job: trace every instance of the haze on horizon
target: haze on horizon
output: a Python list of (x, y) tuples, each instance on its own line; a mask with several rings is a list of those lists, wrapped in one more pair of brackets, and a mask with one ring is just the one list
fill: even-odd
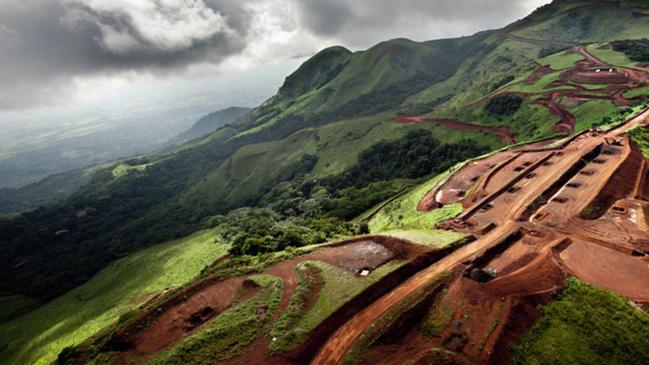
[[(238, 79), (259, 78), (259, 72), (279, 74), (267, 81), (274, 87), (304, 58), (327, 46), (342, 45), (354, 50), (367, 48), (383, 40), (401, 37), (419, 40), (468, 35), (481, 30), (500, 27), (527, 14), (547, 0), (504, 1), (500, 0), (412, 0), (408, 1), (378, 0), (135, 0), (4, 0), (0, 12), (0, 83), (0, 113), (5, 120), (35, 109), (56, 112), (62, 107), (92, 106), (108, 99), (117, 104), (136, 95), (143, 101), (176, 94), (189, 95), (194, 87), (200, 93), (239, 86), (222, 76), (236, 74)], [(7, 128), (9, 120), (0, 121), (0, 128)]]
[(311, 55), (328, 46), (341, 45), (353, 50), (366, 49), (379, 42), (395, 38), (408, 38), (419, 41), (473, 34), (479, 31), (501, 27), (525, 16), (548, 0), (433, 0), (152, 0), (3, 0), (0, 12), (0, 174), (0, 187), (19, 187), (56, 173), (156, 150), (207, 113), (231, 106), (254, 107), (273, 95), (286, 77)]

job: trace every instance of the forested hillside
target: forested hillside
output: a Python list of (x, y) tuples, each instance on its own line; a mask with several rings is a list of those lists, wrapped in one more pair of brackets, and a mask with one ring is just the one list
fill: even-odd
[[(457, 222), (446, 222), (464, 210), (460, 198), (480, 202), (486, 192), (469, 188), (525, 151), (570, 144), (572, 136), (595, 126), (608, 131), (644, 109), (649, 91), (649, 69), (646, 63), (649, 10), (642, 1), (555, 1), (507, 27), (459, 38), (419, 42), (397, 38), (356, 53), (339, 46), (322, 50), (287, 77), (275, 96), (254, 109), (232, 108), (207, 115), (164, 151), (96, 166), (66, 174), (65, 199), (15, 216), (0, 216), (0, 299), (9, 304), (1, 319), (9, 328), (29, 328), (14, 339), (10, 330), (0, 332), (0, 363), (51, 362), (60, 351), (60, 363), (82, 363), (91, 358), (113, 362), (121, 350), (141, 363), (154, 357), (161, 363), (207, 362), (260, 354), (243, 352), (260, 333), (273, 340), (260, 356), (285, 356), (294, 360), (315, 347), (311, 334), (338, 327), (335, 314), (351, 313), (365, 293), (374, 300), (411, 275), (475, 238), (447, 229)], [(221, 307), (191, 314), (191, 330), (206, 322), (210, 324), (186, 337), (173, 339), (140, 358), (130, 352), (150, 335), (144, 332), (178, 300), (196, 311), (190, 297), (213, 284), (236, 298)], [(40, 202), (32, 197), (61, 193), (60, 179), (56, 176), (28, 190), (1, 192), (0, 201), (10, 213)], [(126, 282), (133, 292), (121, 293), (102, 304), (81, 295), (101, 291), (111, 272)], [(424, 316), (423, 331), (437, 338), (455, 313), (442, 305)], [(63, 307), (72, 324), (54, 330), (51, 339), (37, 321)], [(175, 267), (172, 277), (164, 277), (163, 253), (180, 261), (200, 258), (202, 269), (192, 264), (187, 273)], [(395, 306), (411, 314), (435, 298), (417, 292)], [(429, 194), (463, 168), (470, 169), (448, 196)], [(550, 329), (536, 326), (523, 345), (543, 350)], [(147, 266), (136, 273), (157, 278), (156, 285), (129, 281), (131, 262)], [(327, 245), (319, 255), (317, 245), (367, 234), (382, 234), (369, 240), (352, 239), (351, 246)], [(373, 355), (360, 347), (349, 350), (349, 362), (371, 363)], [(449, 271), (425, 289), (436, 294), (455, 277)], [(387, 311), (378, 324), (399, 335), (398, 322)], [(592, 291), (573, 283), (558, 311), (577, 294)], [(538, 157), (518, 166), (517, 171), (546, 166)], [(632, 153), (645, 148), (642, 132), (635, 131)], [(69, 310), (69, 306), (88, 301), (92, 307), (81, 315)], [(377, 343), (378, 335), (367, 330), (359, 343)], [(633, 308), (607, 296), (606, 302), (633, 313)], [(502, 346), (486, 342), (469, 345), (481, 357), (484, 346)], [(185, 243), (207, 253), (171, 249)], [(77, 348), (67, 348), (102, 330), (101, 334)], [(382, 259), (366, 265), (367, 251)], [(538, 319), (537, 304), (523, 307)], [(315, 291), (321, 296), (311, 302), (305, 293)], [(279, 319), (268, 315), (278, 308), (283, 312)], [(473, 312), (462, 320), (480, 322)], [(555, 324), (551, 312), (542, 323)], [(366, 269), (369, 276), (365, 282), (358, 275)], [(536, 203), (547, 204), (545, 191)], [(446, 354), (427, 354), (439, 360)], [(295, 286), (282, 288), (283, 280)], [(218, 320), (207, 322), (218, 311)], [(528, 358), (516, 355), (522, 364)], [(462, 338), (451, 338), (464, 346)]]
[[(339, 46), (321, 51), (288, 77), (276, 96), (208, 135), (161, 153), (102, 166), (78, 191), (60, 203), (0, 221), (0, 235), (5, 253), (0, 262), (0, 292), (48, 301), (90, 279), (97, 272), (115, 259), (162, 241), (183, 237), (210, 225), (215, 216), (228, 217), (230, 212), (243, 207), (272, 208), (277, 195), (298, 193), (300, 199), (316, 202), (318, 213), (312, 218), (306, 218), (298, 211), (272, 218), (283, 222), (294, 215), (303, 219), (336, 219), (341, 224), (381, 200), (403, 190), (425, 177), (463, 160), (504, 146), (512, 141), (523, 142), (584, 129), (607, 118), (611, 122), (621, 115), (617, 108), (640, 101), (640, 83), (622, 95), (617, 89), (601, 90), (602, 95), (584, 97), (566, 89), (572, 83), (587, 82), (569, 71), (585, 54), (608, 55), (620, 50), (637, 53), (641, 46), (606, 42), (644, 37), (648, 19), (637, 15), (639, 5), (631, 2), (559, 1), (508, 27), (460, 38), (421, 42), (398, 39), (381, 43), (365, 51), (351, 52)], [(295, 226), (319, 232), (318, 224), (298, 220)], [(297, 237), (290, 246), (314, 241)], [(584, 43), (592, 44), (581, 51), (574, 46)]]

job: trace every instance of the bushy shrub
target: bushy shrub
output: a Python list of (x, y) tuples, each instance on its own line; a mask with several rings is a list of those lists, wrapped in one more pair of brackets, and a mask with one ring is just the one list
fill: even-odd
[(509, 83), (516, 79), (514, 75), (509, 75), (504, 77), (497, 82), (492, 85), (491, 90), (492, 92)]
[(538, 57), (539, 58), (543, 58), (550, 55), (563, 51), (570, 48), (570, 46), (562, 45), (549, 45), (539, 50)]
[(270, 209), (252, 208), (245, 208), (233, 212), (215, 221), (220, 221), (218, 226), (224, 239), (231, 242), (232, 246), (230, 251), (234, 256), (249, 255), (257, 255), (265, 253), (281, 251), (293, 247), (299, 247), (307, 245), (322, 243), (343, 237), (356, 234), (357, 230), (354, 225), (332, 217), (324, 218), (284, 217)]
[(430, 174), (444, 171), (459, 162), (486, 152), (486, 148), (476, 145), (473, 141), (465, 140), (452, 144), (445, 144), (435, 139), (429, 131), (423, 130), (415, 130), (410, 132), (404, 137), (394, 141), (383, 141), (374, 145), (360, 155), (358, 164), (349, 169), (339, 176), (325, 182), (325, 185), (334, 190), (350, 186), (362, 187), (374, 182), (400, 178), (416, 179)]
[(499, 95), (490, 99), (487, 103), (485, 107), (486, 112), (491, 115), (500, 117), (509, 116), (513, 115), (521, 106), (523, 102), (523, 98), (517, 95), (511, 95)]
[(649, 62), (649, 39), (645, 38), (640, 40), (627, 40), (615, 41), (611, 43), (615, 51), (625, 53), (629, 59), (638, 62)]

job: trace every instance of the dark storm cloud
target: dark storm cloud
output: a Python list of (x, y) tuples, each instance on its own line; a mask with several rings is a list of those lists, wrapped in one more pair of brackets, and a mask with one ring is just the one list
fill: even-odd
[(166, 73), (181, 70), (189, 65), (202, 62), (217, 64), (229, 56), (254, 54), (255, 49), (266, 50), (263, 59), (286, 59), (298, 54), (309, 54), (321, 47), (318, 43), (339, 42), (347, 46), (363, 48), (381, 40), (402, 36), (429, 40), (442, 36), (467, 34), (479, 30), (503, 25), (508, 21), (523, 16), (530, 8), (530, 3), (538, 3), (542, 0), (303, 0), (2, 0), (0, 21), (0, 109), (13, 109), (65, 99), (75, 88), (74, 80), (82, 80), (89, 76), (111, 76), (128, 72)]
[(328, 36), (337, 34), (343, 27), (349, 24), (354, 24), (356, 20), (353, 14), (347, 1), (343, 0), (317, 1), (319, 0), (303, 0), (298, 2), (298, 9), (299, 7), (302, 22), (307, 28), (311, 29), (314, 33)]
[(379, 40), (399, 36), (399, 34), (412, 34), (432, 39), (438, 36), (465, 34), (481, 30), (504, 26), (507, 22), (523, 16), (531, 9), (548, 1), (538, 0), (366, 0), (298, 0), (298, 7), (302, 25), (320, 35), (339, 38), (353, 45), (359, 45), (368, 39)]
[(194, 0), (60, 0), (3, 0), (9, 2), (0, 8), (0, 79), (0, 109), (17, 108), (59, 98), (70, 86), (70, 78), (134, 70), (165, 72), (203, 61), (217, 63), (225, 57), (239, 52), (246, 46), (245, 37), (250, 19), (245, 10), (236, 6), (236, 1), (210, 0), (205, 2)]

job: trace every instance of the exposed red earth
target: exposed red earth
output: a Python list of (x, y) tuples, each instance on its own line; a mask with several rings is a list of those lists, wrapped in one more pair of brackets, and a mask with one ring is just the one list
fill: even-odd
[[(223, 280), (213, 275), (198, 282), (151, 309), (135, 322), (117, 332), (111, 339), (113, 346), (120, 349), (119, 363), (145, 362), (151, 357), (189, 335), (207, 321), (217, 316), (231, 306), (253, 296), (259, 289), (255, 283), (243, 276)], [(379, 236), (368, 236), (335, 243), (306, 254), (270, 266), (262, 273), (280, 278), (283, 283), (281, 300), (273, 318), (273, 323), (287, 307), (296, 288), (297, 280), (295, 269), (300, 263), (307, 261), (321, 261), (357, 274), (366, 269), (371, 271), (393, 260), (413, 259), (429, 253), (431, 249), (394, 238)], [(246, 359), (253, 363), (259, 361), (265, 364), (286, 364), (286, 359), (269, 355), (267, 350), (270, 340), (267, 336), (260, 336), (242, 354), (234, 360), (237, 364)], [(315, 299), (318, 293), (311, 293)]]
[[(453, 313), (440, 333), (432, 337), (424, 335), (405, 318), (400, 328), (388, 328), (384, 339), (371, 345), (361, 363), (399, 364), (408, 359), (427, 361), (436, 357), (431, 348), (452, 350), (452, 360), (459, 364), (507, 362), (510, 355), (509, 342), (524, 333), (540, 315), (536, 306), (549, 302), (562, 290), (567, 276), (575, 276), (587, 282), (610, 289), (640, 303), (649, 303), (649, 286), (643, 279), (649, 276), (649, 238), (645, 214), (649, 192), (646, 163), (624, 133), (633, 126), (645, 123), (649, 110), (621, 127), (605, 133), (586, 131), (557, 144), (551, 139), (494, 154), (468, 163), (427, 193), (418, 206), (420, 211), (430, 211), (451, 203), (461, 203), (467, 210), (459, 217), (440, 226), (478, 237), (476, 241), (437, 257), (432, 264), (387, 278), (391, 284), (380, 282), (363, 297), (356, 298), (315, 330), (306, 343), (293, 353), (271, 356), (267, 350), (271, 339), (261, 335), (238, 356), (222, 363), (304, 364), (340, 364), (361, 335), (389, 311), (447, 273), (451, 273), (450, 279), (427, 305), (452, 309)], [(170, 299), (162, 314), (140, 331), (126, 332), (120, 341), (129, 348), (119, 356), (125, 361), (144, 361), (190, 334), (203, 323), (258, 291), (244, 276), (223, 280), (206, 278), (207, 284), (183, 294), (187, 300)], [(285, 311), (296, 288), (295, 266), (307, 260), (322, 261), (356, 273), (365, 268), (372, 270), (396, 258), (419, 257), (426, 254), (426, 249), (406, 242), (382, 237), (371, 237), (332, 245), (271, 266), (263, 273), (279, 277), (284, 283), (279, 307), (272, 315), (273, 323)], [(560, 106), (569, 98), (577, 102), (598, 98), (616, 100), (619, 105), (629, 105), (622, 90), (609, 86), (590, 91), (582, 87), (568, 92), (550, 92), (535, 101), (549, 108), (561, 119), (556, 130), (573, 131), (575, 119)], [(396, 123), (426, 123), (459, 130), (495, 133), (510, 144), (516, 138), (508, 129), (483, 126), (447, 119), (428, 119), (422, 116), (399, 116)], [(591, 205), (599, 208), (597, 216), (583, 217)], [(575, 68), (591, 67), (596, 61), (589, 57)], [(570, 76), (601, 78), (585, 71)], [(530, 78), (543, 77), (540, 69)], [(421, 309), (414, 316), (420, 318), (426, 313)], [(606, 83), (618, 76), (607, 75)]]
[[(539, 307), (555, 299), (569, 276), (612, 290), (639, 304), (649, 305), (649, 216), (649, 168), (641, 153), (625, 133), (636, 125), (647, 125), (648, 109), (620, 126), (607, 131), (586, 130), (562, 141), (547, 140), (505, 150), (467, 163), (430, 190), (418, 204), (418, 211), (429, 212), (448, 204), (459, 203), (466, 209), (460, 216), (437, 226), (476, 238), (468, 243), (437, 251), (394, 238), (371, 236), (336, 243), (273, 265), (261, 272), (282, 279), (282, 294), (277, 310), (268, 314), (274, 324), (289, 305), (297, 285), (296, 266), (305, 261), (322, 261), (356, 274), (364, 269), (373, 270), (393, 260), (406, 259), (410, 262), (348, 301), (316, 328), (302, 346), (288, 354), (272, 355), (267, 352), (272, 339), (262, 333), (235, 358), (220, 362), (224, 364), (342, 364), (356, 344), (383, 319), (406, 301), (422, 296), (421, 303), (398, 316), (377, 341), (369, 345), (359, 364), (438, 363), (440, 354), (431, 350), (443, 348), (446, 364), (501, 364), (511, 362), (511, 343), (524, 334), (541, 315)], [(231, 278), (207, 277), (151, 308), (143, 316), (111, 337), (112, 348), (120, 351), (118, 363), (142, 363), (186, 337), (230, 307), (252, 296), (260, 289), (246, 275)], [(575, 117), (564, 108), (594, 99), (611, 100), (618, 106), (634, 105), (639, 99), (626, 99), (623, 92), (647, 84), (648, 74), (638, 70), (609, 66), (581, 47), (583, 59), (551, 86), (572, 88), (525, 94), (560, 118), (554, 130), (571, 133), (575, 127)], [(492, 133), (513, 144), (516, 136), (507, 128), (490, 127), (453, 120), (414, 115), (396, 117), (396, 124), (425, 123), (457, 130)], [(438, 327), (433, 334), (425, 334), (417, 324), (430, 313), (435, 313)], [(541, 65), (523, 82), (533, 84), (552, 69)], [(314, 304), (322, 286), (322, 282), (312, 287), (310, 306)], [(591, 90), (580, 84), (602, 84)]]
[[(576, 63), (574, 68), (563, 72), (560, 76), (560, 80), (550, 83), (547, 87), (559, 87), (566, 86), (573, 87), (573, 90), (559, 90), (549, 91), (536, 100), (535, 103), (547, 107), (552, 114), (560, 117), (560, 122), (554, 127), (557, 132), (569, 132), (574, 130), (575, 122), (575, 117), (563, 108), (559, 102), (559, 98), (567, 98), (569, 104), (571, 99), (576, 103), (592, 100), (610, 100), (618, 106), (628, 106), (635, 105), (642, 101), (642, 97), (628, 99), (623, 95), (626, 91), (646, 85), (649, 79), (647, 73), (636, 69), (627, 68), (610, 65), (593, 55), (586, 47), (582, 46), (577, 49), (579, 53), (583, 55), (585, 59)], [(603, 88), (587, 90), (583, 85), (603, 85)]]
[[(640, 96), (628, 99), (624, 96), (625, 92), (649, 85), (649, 72), (643, 69), (648, 65), (641, 64), (636, 68), (622, 67), (608, 64), (591, 53), (586, 46), (580, 46), (571, 50), (582, 55), (584, 59), (576, 62), (574, 67), (561, 73), (558, 79), (545, 86), (548, 91), (536, 92), (519, 92), (514, 94), (529, 98), (538, 97), (531, 102), (545, 107), (552, 113), (560, 119), (553, 129), (557, 132), (573, 132), (576, 124), (576, 119), (574, 115), (566, 110), (566, 106), (576, 106), (581, 103), (593, 100), (609, 100), (617, 106), (630, 106), (639, 104), (644, 98)], [(555, 71), (549, 65), (540, 65), (525, 79), (514, 84), (534, 85), (544, 76)], [(509, 37), (518, 41), (535, 44), (561, 44), (578, 46), (576, 43), (524, 38), (510, 34)], [(509, 92), (499, 89), (468, 105), (473, 106), (483, 103), (491, 98)], [(588, 88), (584, 85), (602, 85), (598, 88)]]
[(539, 81), (542, 77), (548, 74), (553, 72), (552, 68), (550, 66), (546, 65), (540, 65), (534, 71), (527, 79), (523, 81), (526, 84), (532, 85)]
[[(361, 336), (388, 311), (446, 273), (455, 273), (445, 293), (435, 300), (435, 306), (450, 308), (453, 312), (442, 332), (432, 337), (425, 337), (415, 325), (402, 330), (391, 343), (376, 343), (361, 363), (399, 364), (406, 360), (424, 359), (431, 356), (430, 349), (437, 347), (450, 350), (456, 363), (486, 364), (508, 362), (510, 354), (508, 342), (525, 332), (539, 315), (535, 306), (549, 302), (562, 290), (567, 277), (574, 276), (589, 283), (607, 288), (641, 304), (649, 303), (648, 260), (649, 233), (644, 213), (649, 208), (646, 163), (625, 133), (632, 127), (647, 124), (648, 109), (621, 126), (606, 132), (586, 131), (554, 147), (544, 146), (507, 151), (467, 165), (438, 186), (433, 194), (452, 194), (460, 186), (472, 193), (453, 198), (468, 207), (461, 216), (447, 223), (444, 227), (478, 236), (477, 240), (460, 248), (412, 277), (359, 312), (336, 331), (313, 359), (312, 364), (341, 364), (347, 353)], [(593, 213), (593, 204), (604, 211)], [(620, 189), (610, 189), (611, 184), (617, 184)], [(479, 173), (478, 180), (469, 178)]]
[(403, 116), (396, 117), (396, 122), (400, 124), (418, 123), (438, 125), (447, 128), (462, 131), (476, 131), (496, 134), (506, 142), (510, 144), (515, 143), (515, 136), (508, 128), (489, 127), (480, 125), (467, 123), (456, 120), (439, 118), (429, 119), (419, 115), (409, 116)]
[(560, 257), (570, 272), (588, 282), (614, 291), (624, 296), (643, 301), (649, 301), (649, 265), (640, 259), (618, 251), (597, 245), (593, 245), (583, 241), (577, 241), (562, 253)]
[[(226, 280), (210, 286), (199, 292), (181, 304), (166, 311), (156, 320), (154, 324), (142, 331), (135, 339), (133, 352), (138, 356), (156, 353), (180, 339), (197, 327), (197, 323), (203, 322), (231, 306), (236, 299), (238, 292), (248, 292), (244, 295), (237, 299), (244, 299), (256, 291), (254, 286), (244, 286), (242, 277)], [(194, 315), (198, 320), (193, 321)]]
[(554, 130), (557, 132), (570, 132), (574, 131), (576, 120), (575, 116), (562, 108), (558, 103), (557, 100), (560, 95), (564, 95), (564, 92), (551, 92), (545, 96), (538, 99), (533, 102), (536, 104), (541, 105), (547, 107), (552, 114), (559, 117), (560, 122), (555, 125)]

